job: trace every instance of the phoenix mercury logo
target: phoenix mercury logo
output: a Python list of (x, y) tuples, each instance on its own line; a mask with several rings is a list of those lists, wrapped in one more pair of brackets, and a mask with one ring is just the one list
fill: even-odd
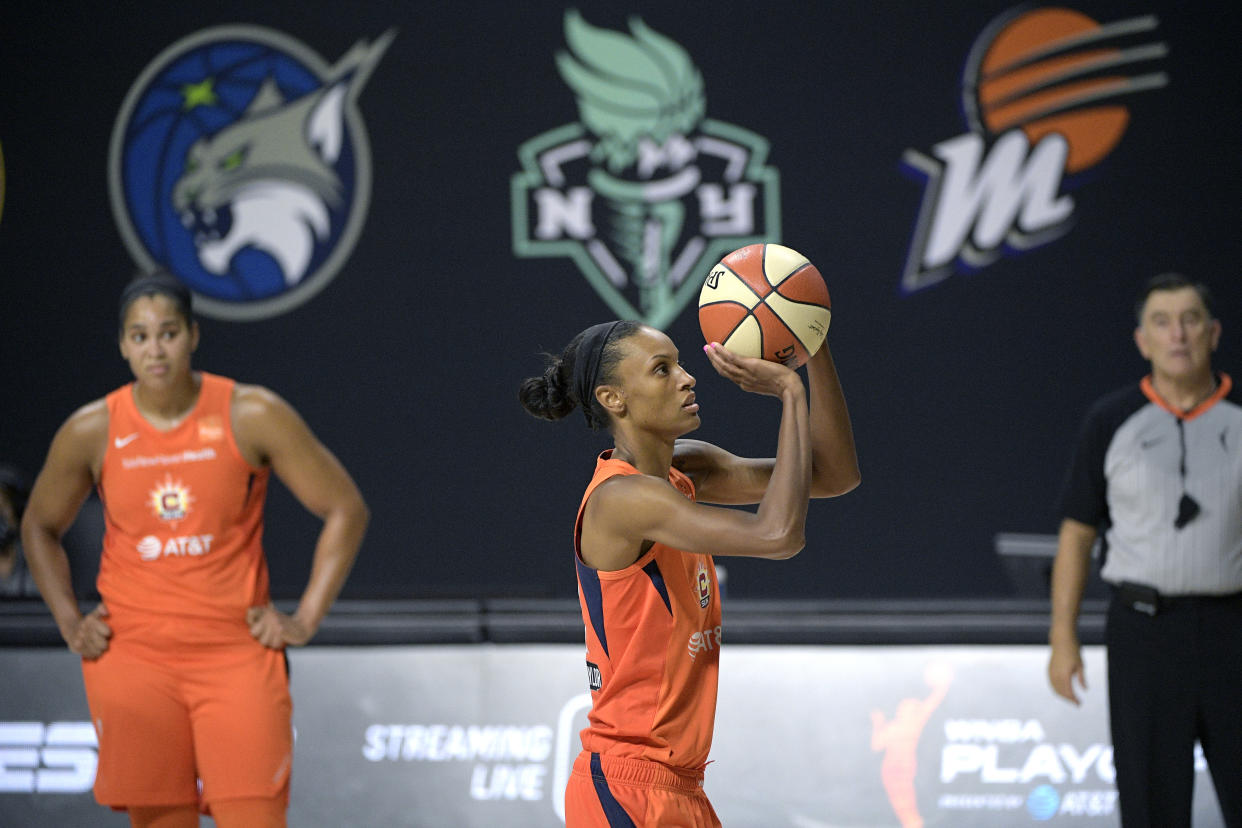
[(557, 71), (577, 97), (580, 121), (555, 128), (523, 143), (517, 151), (523, 169), (512, 177), (511, 190), (514, 253), (520, 257), (567, 257), (573, 260), (600, 296), (618, 316), (662, 328), (671, 322), (702, 285), (692, 278), (733, 248), (780, 238), (779, 171), (766, 165), (768, 141), (745, 129), (707, 118), (703, 78), (684, 48), (635, 17), (628, 22), (629, 34), (593, 27), (572, 9), (564, 17), (564, 31), (569, 50), (556, 54)]
[(902, 164), (926, 179), (924, 195), (902, 279), (902, 291), (909, 293), (943, 281), (959, 264), (965, 269), (983, 268), (999, 258), (1005, 246), (1019, 252), (1050, 242), (1068, 231), (1075, 201), (1062, 191), (1063, 178), (1090, 169), (1112, 153), (1129, 125), (1128, 97), (1166, 86), (1169, 78), (1156, 66), (1167, 54), (1166, 44), (1150, 39), (1159, 22), (1154, 16), (1140, 16), (1101, 24), (1079, 12), (1062, 8), (1007, 12), (982, 32), (967, 59), (962, 86), (962, 102), (969, 132), (934, 145), (930, 155), (911, 148), (904, 155)]
[(350, 254), (364, 224), (370, 197), (371, 167), (369, 145), (356, 100), (395, 34), (391, 29), (373, 43), (360, 41), (332, 66), (300, 42), (281, 33), (256, 26), (224, 26), (199, 31), (171, 45), (149, 64), (129, 91), (114, 126), (109, 155), (109, 185), (116, 222), (132, 257), (145, 269), (161, 267), (178, 276), (196, 295), (196, 307), (209, 316), (236, 320), (259, 319), (282, 313), (310, 299), (331, 281)]

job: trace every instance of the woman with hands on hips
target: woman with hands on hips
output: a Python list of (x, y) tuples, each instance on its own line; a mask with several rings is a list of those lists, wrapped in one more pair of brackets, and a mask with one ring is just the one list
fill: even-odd
[[(21, 530), (30, 569), (69, 649), (82, 656), (84, 684), (100, 746), (95, 795), (100, 804), (127, 811), (133, 826), (197, 827), (199, 812), (210, 813), (221, 828), (285, 825), (292, 755), (291, 704), (284, 647), (308, 643), (338, 595), (355, 560), (370, 515), (349, 474), (289, 404), (271, 391), (192, 369), (190, 360), (200, 338), (187, 288), (166, 273), (133, 280), (121, 293), (119, 346), (135, 380), (78, 410), (58, 429), (30, 497)], [(285, 615), (272, 606), (263, 540), (263, 503), (271, 471), (323, 525), (313, 553), (309, 580), (294, 613)], [(97, 586), (103, 602), (84, 616), (79, 612), (61, 539), (92, 487), (97, 487), (105, 510), (105, 532)]]

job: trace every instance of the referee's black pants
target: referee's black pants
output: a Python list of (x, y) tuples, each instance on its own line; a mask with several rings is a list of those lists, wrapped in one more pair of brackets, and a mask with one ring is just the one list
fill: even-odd
[(1165, 599), (1155, 616), (1132, 609), (1114, 595), (1109, 609), (1106, 635), (1111, 729), (1123, 828), (1178, 828), (1191, 825), (1194, 774), (1193, 745), (1197, 738), (1203, 749), (1227, 828), (1242, 828), (1242, 596)]

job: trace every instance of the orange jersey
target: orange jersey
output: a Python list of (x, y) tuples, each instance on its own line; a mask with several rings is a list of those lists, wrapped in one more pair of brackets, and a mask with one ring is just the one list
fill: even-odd
[[(602, 482), (616, 475), (641, 473), (627, 462), (611, 459), (611, 450), (600, 455), (594, 476), (583, 497), (575, 528), (575, 548), (580, 602), (586, 633), (588, 672), (593, 702), (588, 727), (581, 732), (583, 748), (589, 752), (655, 761), (679, 768), (700, 769), (706, 764), (714, 728), (721, 635), (721, 610), (715, 570), (711, 555), (691, 554), (657, 543), (628, 568), (610, 572), (594, 570), (582, 562), (580, 544), (583, 512), (588, 498)], [(689, 499), (695, 499), (691, 480), (676, 469), (670, 469), (668, 481)]]
[(98, 583), (99, 593), (110, 610), (193, 616), (237, 622), (243, 619), (247, 608), (269, 602), (269, 576), (261, 544), (263, 506), (270, 472), (245, 462), (236, 444), (231, 426), (230, 405), (235, 382), (200, 371), (202, 385), (196, 406), (175, 429), (162, 432), (141, 417), (134, 401), (132, 383), (109, 394), (106, 399), (109, 417), (108, 440), (98, 486), (105, 513), (105, 531)]

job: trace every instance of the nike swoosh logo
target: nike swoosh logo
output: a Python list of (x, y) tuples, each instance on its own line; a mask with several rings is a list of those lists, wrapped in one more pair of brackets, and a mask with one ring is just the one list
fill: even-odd
[(119, 449), (123, 448), (139, 436), (139, 433), (135, 432), (123, 438), (119, 437), (114, 438), (114, 444), (115, 448)]
[(1150, 448), (1162, 442), (1164, 438), (1163, 437), (1159, 437), (1153, 439), (1141, 441), (1141, 448), (1145, 450)]

